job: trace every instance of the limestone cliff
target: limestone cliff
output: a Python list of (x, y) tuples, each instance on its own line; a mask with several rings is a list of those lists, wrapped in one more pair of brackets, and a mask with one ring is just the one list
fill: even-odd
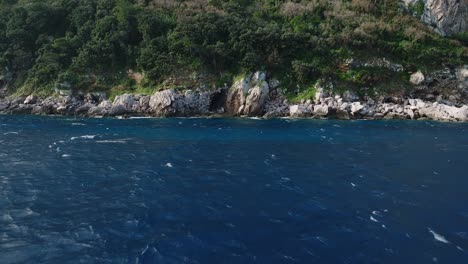
[(448, 36), (459, 33), (468, 31), (468, 0), (403, 0), (407, 7), (408, 6), (416, 7), (420, 4), (424, 4), (424, 9), (421, 15), (421, 20), (436, 32), (444, 36)]

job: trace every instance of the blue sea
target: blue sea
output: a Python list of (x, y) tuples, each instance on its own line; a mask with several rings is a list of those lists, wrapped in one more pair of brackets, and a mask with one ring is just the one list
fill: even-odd
[(216, 263), (468, 263), (468, 124), (418, 121), (350, 121), (219, 119), (81, 119), (52, 117), (0, 116), (0, 263)]

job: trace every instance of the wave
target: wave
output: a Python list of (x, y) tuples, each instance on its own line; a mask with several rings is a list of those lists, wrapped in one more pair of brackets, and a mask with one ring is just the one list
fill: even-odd
[(93, 139), (98, 135), (82, 135), (84, 136), (72, 137), (71, 140), (82, 139)]
[(114, 143), (123, 144), (127, 143), (127, 140), (125, 139), (117, 139), (115, 140), (98, 140), (94, 142), (99, 143)]
[(443, 243), (447, 243), (446, 244), (450, 243), (445, 237), (437, 233), (430, 228), (428, 228), (428, 230), (433, 236), (435, 240)]

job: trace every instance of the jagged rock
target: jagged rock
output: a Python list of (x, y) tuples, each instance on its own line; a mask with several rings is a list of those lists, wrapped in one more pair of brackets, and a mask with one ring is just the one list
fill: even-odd
[(109, 111), (109, 115), (111, 116), (115, 116), (122, 115), (128, 112), (128, 111), (124, 105), (120, 104), (114, 104)]
[(468, 106), (466, 105), (460, 108), (453, 106), (449, 106), (442, 104), (436, 103), (431, 104), (427, 104), (423, 107), (419, 109), (419, 114), (428, 118), (436, 120), (455, 121), (468, 121)]
[[(214, 96), (213, 96), (211, 92), (194, 92), (191, 90), (187, 90), (184, 95), (184, 96), (179, 99), (180, 103), (177, 103), (177, 109), (184, 115), (204, 115), (209, 113), (212, 100)], [(216, 93), (216, 91), (212, 93)]]
[(313, 107), (313, 111), (314, 115), (318, 116), (323, 117), (327, 116), (332, 108), (327, 105), (316, 105)]
[(287, 116), (289, 115), (289, 107), (284, 105), (283, 105), (267, 112), (263, 117), (266, 118), (275, 118)]
[(45, 112), (44, 114), (43, 108), (42, 106), (36, 105), (37, 106), (33, 106), (31, 112), (31, 114), (36, 115), (46, 114)]
[(63, 105), (59, 105), (55, 110), (56, 113), (60, 115), (65, 115), (67, 112), (67, 107)]
[(351, 119), (350, 118), (348, 111), (340, 109), (337, 109), (335, 115), (337, 119), (347, 120)]
[(98, 106), (92, 107), (89, 109), (87, 114), (90, 116), (105, 116), (109, 114), (109, 110), (112, 108), (112, 104), (110, 101), (106, 100), (103, 100)]
[(384, 114), (380, 113), (376, 113), (374, 116), (374, 119), (379, 120), (380, 120), (384, 118)]
[(49, 103), (44, 104), (43, 102), (43, 104), (34, 106), (31, 111), (31, 114), (40, 115), (49, 115), (54, 114), (55, 110), (54, 108), (55, 104)]
[(365, 108), (366, 107), (359, 102), (355, 102), (351, 104), (351, 113), (354, 115), (358, 114), (359, 112)]
[(456, 34), (462, 32), (468, 31), (468, 5), (467, 1), (463, 0), (426, 0), (425, 9), (424, 13), (421, 19), (425, 23), (430, 26), (436, 25), (435, 26), (434, 30), (438, 33), (444, 36)]
[(311, 113), (309, 109), (306, 107), (302, 105), (293, 105), (289, 106), (289, 113), (291, 117), (296, 118), (303, 118), (309, 116), (310, 116)]
[(444, 36), (465, 32), (468, 30), (468, 2), (465, 0), (402, 0), (408, 6), (415, 6), (421, 1), (424, 5), (423, 13), (420, 18), (422, 22), (426, 24), (436, 32)]
[(150, 111), (158, 116), (170, 116), (174, 115), (177, 111), (176, 107), (173, 104), (179, 96), (178, 95), (174, 90), (170, 89), (169, 90), (165, 90), (160, 92), (156, 92), (155, 94), (151, 96), (149, 103)]
[(350, 103), (344, 102), (346, 103), (339, 104), (339, 109), (347, 111), (350, 111), (351, 109), (351, 103)]
[(122, 94), (124, 95), (116, 96), (113, 103), (113, 109), (114, 107), (116, 111), (121, 112), (122, 108), (123, 110), (128, 112), (132, 111), (133, 106), (136, 102), (133, 97), (133, 95), (127, 94)]
[(269, 87), (267, 82), (263, 81), (263, 82), (257, 84), (254, 88), (250, 89), (249, 94), (247, 97), (244, 110), (244, 114), (251, 116), (255, 116), (260, 115), (262, 114), (265, 102), (268, 97), (269, 91)]
[(405, 115), (406, 114), (412, 119), (416, 118), (415, 117), (415, 114), (413, 110), (411, 109), (405, 109), (404, 113), (405, 111)]
[(0, 100), (0, 111), (3, 111), (7, 109), (7, 107), (8, 109), (10, 105), (10, 101), (6, 100)]
[(315, 104), (321, 104), (324, 100), (324, 98), (328, 97), (328, 93), (326, 92), (324, 88), (319, 86), (319, 87), (315, 89), (317, 89), (314, 100), (315, 102)]
[(456, 74), (458, 81), (459, 85), (458, 86), (459, 89), (463, 91), (468, 91), (468, 65), (463, 66), (465, 67), (461, 67), (457, 69)]
[(33, 95), (29, 95), (24, 101), (23, 104), (34, 104), (36, 103), (38, 99), (37, 96)]
[(419, 72), (413, 73), (410, 77), (410, 82), (415, 85), (420, 85), (425, 82), (425, 77), (423, 73), (421, 71), (417, 71)]
[(270, 92), (270, 89), (264, 72), (256, 72), (254, 75), (250, 74), (235, 82), (228, 92), (226, 102), (226, 108), (227, 112), (233, 115), (247, 115), (251, 116), (262, 115), (264, 110), (264, 106)]
[(149, 101), (150, 103), (150, 96), (143, 96), (141, 97), (140, 97), (139, 101), (140, 111), (144, 113), (148, 112), (148, 111), (150, 108)]
[(89, 110), (93, 107), (94, 107), (94, 105), (89, 103), (86, 103), (80, 106), (75, 110), (75, 114), (78, 115), (83, 115), (87, 114)]
[(11, 109), (10, 110), (12, 114), (31, 114), (32, 108), (33, 110), (33, 105), (29, 104), (21, 104)]

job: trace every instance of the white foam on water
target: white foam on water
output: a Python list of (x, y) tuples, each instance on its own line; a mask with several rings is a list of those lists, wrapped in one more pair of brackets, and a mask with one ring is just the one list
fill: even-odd
[(124, 139), (119, 139), (121, 140), (98, 140), (94, 142), (99, 143), (113, 143), (124, 144), (128, 142)]
[(65, 158), (71, 157), (71, 155), (69, 154), (63, 154), (62, 157)]
[(352, 183), (350, 183), (352, 187), (356, 187), (357, 185), (351, 182)]
[(372, 214), (377, 216), (381, 216), (381, 213), (378, 211), (373, 211)]
[(75, 126), (83, 126), (86, 124), (80, 123), (73, 123), (70, 125)]
[(144, 255), (149, 248), (149, 244), (146, 245), (146, 246), (140, 254), (140, 256)]
[(371, 215), (370, 216), (370, 220), (377, 223), (380, 222)]
[(173, 168), (173, 165), (171, 163), (167, 163), (163, 166), (170, 168)]
[(82, 139), (93, 139), (98, 135), (82, 135), (84, 136), (72, 137), (71, 140)]
[(447, 243), (446, 244), (450, 243), (445, 237), (437, 233), (430, 228), (428, 228), (428, 230), (433, 236), (435, 240), (443, 243)]
[(3, 135), (8, 135), (12, 134), (17, 135), (20, 133), (18, 132), (5, 132), (7, 133), (3, 133)]
[(151, 117), (130, 117), (127, 119), (155, 119), (157, 118)]

